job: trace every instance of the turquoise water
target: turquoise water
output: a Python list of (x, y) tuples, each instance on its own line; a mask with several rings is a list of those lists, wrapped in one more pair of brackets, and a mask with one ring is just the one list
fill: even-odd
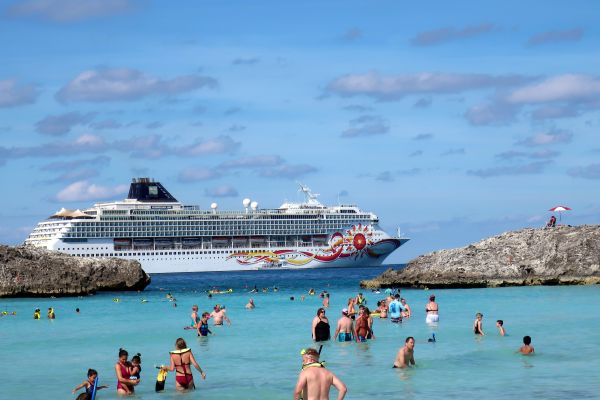
[[(82, 298), (0, 300), (0, 310), (17, 311), (17, 317), (0, 317), (0, 341), (3, 369), (0, 398), (7, 399), (43, 398), (54, 399), (76, 398), (70, 390), (83, 381), (88, 367), (99, 370), (101, 383), (111, 387), (99, 392), (98, 399), (117, 399), (114, 367), (119, 347), (142, 354), (142, 383), (135, 389), (137, 399), (284, 399), (291, 398), (301, 362), (298, 350), (311, 345), (310, 325), (321, 300), (317, 295), (300, 300), (310, 287), (331, 292), (331, 305), (328, 314), (333, 326), (348, 298), (357, 294), (359, 280), (378, 274), (382, 269), (330, 270), (304, 271), (260, 271), (239, 273), (180, 274), (154, 275), (152, 284), (144, 293), (108, 293)], [(328, 342), (323, 346), (322, 359), (348, 386), (348, 399), (422, 399), (483, 398), (487, 399), (526, 398), (599, 398), (600, 380), (598, 374), (600, 347), (600, 286), (576, 286), (449, 290), (402, 290), (415, 315), (399, 326), (376, 318), (374, 328), (377, 339), (365, 344)], [(183, 395), (174, 392), (174, 374), (169, 375), (165, 393), (154, 393), (155, 364), (168, 363), (168, 352), (180, 336), (186, 339), (207, 375), (206, 382), (195, 372), (197, 392)], [(216, 336), (199, 339), (193, 331), (181, 329), (188, 323), (191, 305), (197, 303), (202, 310), (210, 311), (216, 302), (226, 305), (233, 325), (215, 328)], [(401, 371), (391, 368), (396, 353), (407, 336), (415, 336), (416, 368)], [(424, 323), (424, 306), (430, 293), (435, 293), (440, 307), (440, 323), (434, 329)], [(537, 355), (525, 357), (515, 353), (525, 334), (532, 336)], [(471, 328), (476, 311), (484, 314), (483, 326), (487, 336), (475, 339)], [(31, 316), (37, 306), (44, 311), (51, 306), (56, 309), (57, 319), (34, 321)], [(234, 288), (234, 294), (217, 295), (210, 299), (201, 292), (214, 285)], [(250, 294), (243, 292), (256, 284), (260, 287), (277, 285), (280, 292)], [(495, 319), (503, 319), (509, 336), (499, 338), (495, 326)], [(177, 308), (167, 301), (161, 288), (169, 290), (177, 299)], [(250, 296), (257, 304), (256, 310), (245, 310), (244, 306)], [(364, 291), (371, 307), (379, 296)], [(432, 332), (436, 333), (438, 343), (426, 343)], [(78, 306), (82, 314), (73, 312)]]

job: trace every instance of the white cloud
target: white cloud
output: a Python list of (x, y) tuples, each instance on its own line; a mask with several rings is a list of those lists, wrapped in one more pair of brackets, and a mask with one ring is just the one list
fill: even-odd
[(232, 139), (230, 136), (224, 135), (216, 137), (202, 140), (188, 146), (178, 148), (173, 152), (189, 156), (195, 156), (211, 154), (233, 153), (237, 151), (241, 145), (241, 143)]
[(238, 194), (237, 190), (233, 187), (229, 185), (222, 185), (209, 189), (205, 189), (205, 195), (208, 197), (234, 197), (238, 196)]
[(466, 173), (469, 175), (477, 176), (481, 178), (487, 178), (501, 176), (513, 176), (524, 175), (539, 174), (543, 172), (547, 166), (553, 162), (548, 160), (549, 161), (539, 161), (521, 165), (496, 167), (476, 170), (471, 170)]
[(566, 74), (548, 78), (540, 82), (524, 86), (515, 90), (507, 97), (507, 101), (517, 104), (530, 104), (535, 103), (558, 102), (583, 101), (597, 100), (600, 93), (600, 78), (587, 75), (573, 74)]
[(4, 80), (0, 80), (0, 108), (16, 107), (17, 106), (34, 103), (38, 96), (38, 93), (35, 86), (31, 84), (20, 84), (14, 79), (8, 79)]
[(530, 46), (534, 46), (551, 43), (570, 41), (578, 41), (582, 38), (583, 34), (583, 30), (580, 28), (573, 28), (575, 29), (566, 30), (558, 31), (560, 30), (548, 31), (539, 33), (530, 37), (527, 43)]
[(94, 70), (88, 70), (81, 73), (60, 90), (55, 97), (62, 102), (72, 102), (81, 101), (96, 102), (119, 101), (131, 101), (154, 95), (165, 96), (182, 93), (205, 87), (214, 89), (218, 84), (214, 78), (196, 75), (186, 75), (164, 80), (148, 75), (137, 70), (124, 68), (103, 68)]
[(389, 130), (389, 123), (383, 118), (379, 116), (369, 115), (363, 115), (349, 121), (350, 127), (342, 132), (341, 136), (345, 138), (351, 138), (363, 136), (368, 136), (386, 134)]
[(236, 169), (240, 168), (243, 169), (247, 168), (251, 169), (256, 168), (270, 167), (280, 165), (284, 163), (284, 160), (280, 156), (276, 155), (260, 155), (258, 156), (244, 157), (227, 161), (221, 164), (219, 168), (228, 169)]
[(10, 6), (6, 12), (8, 16), (15, 17), (32, 17), (59, 23), (79, 21), (91, 18), (121, 14), (130, 10), (134, 7), (131, 0), (27, 0), (18, 2)]
[(421, 94), (433, 94), (458, 93), (471, 90), (506, 87), (518, 85), (530, 79), (517, 75), (502, 75), (496, 76), (484, 74), (462, 74), (425, 72), (414, 74), (392, 74), (386, 75), (375, 72), (360, 74), (348, 74), (335, 79), (329, 83), (326, 90), (330, 93), (345, 97), (361, 95), (372, 97), (381, 100), (397, 100), (408, 95)]
[(317, 168), (306, 164), (302, 164), (294, 165), (286, 164), (273, 167), (269, 168), (265, 168), (260, 171), (260, 176), (270, 178), (296, 179), (297, 178), (317, 171)]
[(530, 136), (516, 143), (517, 145), (532, 146), (540, 146), (571, 142), (573, 135), (572, 133), (562, 130), (556, 130), (558, 131), (543, 132)]
[(443, 28), (422, 32), (415, 36), (411, 41), (412, 44), (418, 46), (428, 46), (440, 44), (451, 41), (470, 38), (493, 31), (496, 27), (492, 24), (479, 24), (481, 25), (469, 26), (460, 29), (449, 27)]
[(219, 178), (222, 174), (217, 169), (213, 169), (205, 167), (194, 167), (192, 168), (187, 168), (181, 171), (178, 176), (178, 180), (181, 182), (189, 182), (204, 181)]
[(129, 185), (105, 186), (97, 185), (85, 180), (72, 183), (63, 189), (55, 196), (55, 200), (61, 202), (75, 202), (79, 201), (100, 200), (112, 199), (127, 192)]
[(59, 135), (63, 135), (69, 133), (72, 128), (78, 125), (84, 125), (90, 122), (95, 117), (95, 113), (82, 114), (78, 112), (70, 112), (59, 115), (49, 115), (36, 123), (36, 131), (43, 134), (58, 136)]

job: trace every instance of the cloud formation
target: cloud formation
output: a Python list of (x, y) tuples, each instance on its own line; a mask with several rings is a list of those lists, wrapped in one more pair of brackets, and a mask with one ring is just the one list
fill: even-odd
[(241, 57), (233, 60), (232, 63), (234, 65), (252, 65), (257, 64), (260, 60), (259, 58), (255, 57), (245, 58), (241, 58)]
[(113, 119), (107, 119), (105, 120), (104, 120), (92, 123), (89, 126), (94, 129), (99, 130), (119, 129), (119, 128), (123, 127), (123, 124)]
[(14, 79), (6, 79), (4, 80), (0, 80), (0, 108), (6, 108), (19, 106), (27, 104), (31, 104), (35, 102), (38, 96), (38, 92), (34, 84), (20, 84)]
[(221, 185), (216, 187), (208, 189), (209, 188), (205, 189), (205, 196), (210, 197), (217, 197), (221, 198), (226, 197), (234, 197), (238, 196), (237, 190), (233, 187), (229, 185)]
[(116, 15), (125, 13), (133, 9), (133, 2), (129, 0), (28, 0), (15, 3), (8, 7), (6, 14), (10, 17), (30, 17), (58, 23), (63, 23), (81, 21), (92, 18)]
[(343, 97), (360, 96), (367, 96), (382, 101), (398, 100), (408, 95), (439, 94), (454, 94), (472, 90), (495, 88), (504, 88), (522, 84), (531, 79), (520, 75), (459, 74), (455, 73), (441, 73), (425, 72), (413, 74), (381, 74), (376, 71), (362, 74), (348, 74), (335, 79), (327, 85), (326, 91), (331, 94), (335, 94)]
[(537, 146), (541, 146), (565, 143), (571, 143), (574, 134), (564, 130), (554, 130), (556, 131), (543, 132), (535, 134), (517, 142), (516, 141), (516, 145), (520, 145), (530, 147)]
[(415, 46), (430, 46), (437, 45), (453, 41), (470, 38), (488, 33), (492, 31), (496, 28), (493, 24), (486, 23), (478, 25), (464, 27), (459, 29), (451, 27), (447, 27), (418, 33), (415, 37), (411, 39), (411, 43)]
[(440, 156), (462, 155), (464, 155), (466, 152), (464, 148), (457, 148), (453, 149), (450, 149), (440, 153)]
[(37, 133), (55, 136), (63, 135), (69, 133), (74, 126), (81, 125), (86, 125), (95, 117), (95, 113), (90, 113), (82, 114), (78, 112), (71, 112), (63, 114), (47, 116), (35, 124)]
[(251, 169), (268, 167), (272, 167), (281, 165), (285, 162), (280, 156), (276, 155), (259, 155), (257, 156), (243, 157), (227, 161), (221, 164), (219, 168), (226, 169)]
[(537, 46), (547, 44), (562, 42), (572, 42), (581, 40), (584, 31), (580, 28), (575, 28), (568, 30), (556, 30), (539, 33), (530, 37), (527, 42), (527, 46)]
[(218, 86), (217, 80), (211, 77), (196, 75), (186, 75), (164, 80), (146, 74), (138, 70), (125, 68), (102, 68), (82, 72), (56, 93), (57, 100), (64, 103), (85, 101), (90, 102), (132, 101), (151, 96), (168, 96), (191, 91), (201, 88), (214, 88)]
[(502, 160), (524, 159), (549, 159), (557, 157), (560, 153), (553, 150), (546, 149), (534, 152), (512, 151), (508, 151), (496, 154), (495, 157)]
[(553, 162), (549, 160), (539, 161), (526, 164), (511, 166), (492, 167), (487, 169), (471, 170), (467, 171), (468, 175), (476, 176), (482, 178), (486, 178), (502, 176), (513, 176), (524, 175), (539, 174), (544, 172), (545, 168)]
[(128, 185), (104, 186), (91, 183), (87, 180), (83, 180), (72, 183), (57, 193), (53, 200), (60, 202), (94, 201), (112, 199), (127, 192), (128, 188)]
[(411, 139), (415, 141), (420, 141), (432, 139), (434, 135), (430, 133), (423, 133), (412, 137)]
[(369, 115), (363, 115), (349, 121), (350, 127), (342, 132), (341, 136), (344, 138), (353, 138), (357, 137), (379, 135), (387, 133), (390, 129), (389, 124), (385, 119), (379, 116)]
[(178, 181), (186, 183), (191, 182), (203, 181), (215, 179), (221, 177), (222, 173), (216, 169), (204, 167), (191, 167), (183, 170), (178, 174)]
[(270, 178), (295, 179), (318, 171), (317, 168), (307, 164), (297, 164), (295, 165), (287, 164), (277, 166), (265, 168), (260, 170), (259, 174), (261, 177)]
[(590, 165), (572, 168), (567, 171), (568, 175), (574, 177), (587, 179), (596, 180), (600, 179), (600, 163), (590, 164)]

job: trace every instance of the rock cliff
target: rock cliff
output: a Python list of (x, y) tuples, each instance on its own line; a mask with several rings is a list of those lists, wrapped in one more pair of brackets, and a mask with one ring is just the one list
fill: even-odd
[(561, 226), (549, 229), (526, 229), (502, 234), (462, 248), (443, 250), (420, 256), (409, 262), (404, 269), (396, 271), (390, 269), (377, 278), (361, 282), (361, 286), (369, 288), (382, 287), (418, 287), (441, 288), (514, 286), (531, 285), (590, 284), (600, 284), (600, 226), (595, 225)]
[(150, 278), (142, 269), (139, 262), (113, 258), (107, 259), (85, 258), (74, 257), (44, 249), (26, 246), (12, 247), (0, 245), (0, 297), (72, 296), (93, 293), (97, 291), (142, 290), (150, 283)]

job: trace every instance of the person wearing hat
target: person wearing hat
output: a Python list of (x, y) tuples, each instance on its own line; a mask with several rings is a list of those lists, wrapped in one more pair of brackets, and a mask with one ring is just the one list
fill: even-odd
[(346, 385), (334, 374), (325, 368), (324, 362), (319, 362), (319, 352), (312, 347), (307, 349), (303, 349), (300, 353), (302, 357), (302, 368), (294, 392), (294, 400), (305, 399), (329, 399), (329, 393), (332, 385), (339, 390), (337, 400), (343, 400), (347, 392)]
[(337, 338), (339, 342), (349, 342), (353, 340), (352, 332), (354, 331), (353, 320), (349, 317), (347, 308), (342, 309), (342, 317), (338, 320), (335, 333), (334, 334), (334, 338)]

